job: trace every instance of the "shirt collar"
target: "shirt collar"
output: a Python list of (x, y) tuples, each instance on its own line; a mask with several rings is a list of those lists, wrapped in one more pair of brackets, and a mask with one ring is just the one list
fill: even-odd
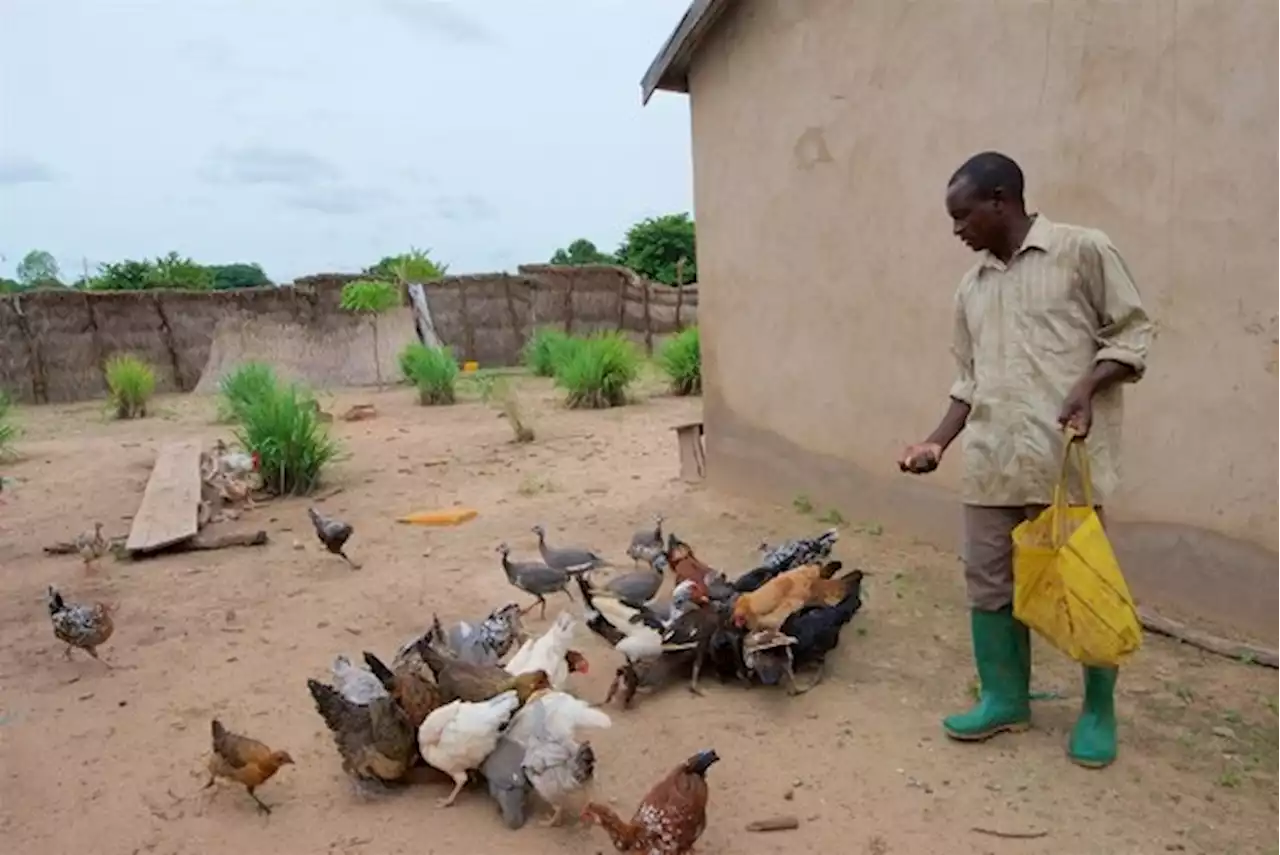
[[(1021, 245), (1012, 257), (1011, 261), (1030, 249), (1037, 249), (1041, 251), (1047, 251), (1049, 247), (1049, 237), (1052, 224), (1044, 215), (1037, 213), (1032, 215), (1032, 223)], [(1007, 268), (1004, 263), (989, 251), (984, 251), (981, 266), (1002, 270)]]

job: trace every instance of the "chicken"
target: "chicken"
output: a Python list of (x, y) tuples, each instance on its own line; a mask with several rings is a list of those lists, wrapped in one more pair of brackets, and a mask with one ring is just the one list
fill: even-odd
[(796, 684), (794, 677), (794, 661), (792, 647), (797, 639), (773, 629), (760, 629), (747, 634), (743, 641), (743, 662), (748, 675), (755, 674), (764, 685), (776, 685), (782, 682), (786, 683), (789, 694), (796, 695), (802, 693)]
[(838, 579), (831, 578), (843, 565), (838, 560), (823, 565), (809, 564), (782, 573), (754, 591), (739, 594), (733, 604), (732, 621), (735, 626), (751, 630), (764, 629), (779, 629), (788, 616), (806, 605), (819, 604), (834, 605), (844, 598), (852, 584), (859, 584), (849, 576)]
[(463, 662), (441, 651), (430, 640), (417, 645), (417, 650), (434, 675), (446, 701), (461, 700), (468, 702), (482, 702), (509, 690), (517, 691), (521, 705), (536, 691), (551, 686), (546, 671), (539, 670), (519, 675), (511, 675), (499, 665), (479, 665)]
[(553, 690), (563, 688), (571, 672), (587, 673), (590, 667), (582, 654), (570, 650), (569, 645), (572, 641), (576, 623), (575, 617), (567, 612), (561, 612), (551, 627), (540, 638), (527, 640), (503, 668), (508, 674), (517, 675), (539, 670), (546, 671)]
[(95, 522), (93, 532), (85, 531), (78, 535), (75, 541), (76, 548), (84, 563), (86, 570), (92, 570), (96, 569), (101, 558), (109, 549), (110, 543), (103, 534), (103, 523)]
[(547, 545), (545, 538), (545, 530), (540, 523), (532, 527), (532, 532), (536, 534), (538, 538), (539, 553), (545, 563), (552, 568), (566, 571), (578, 569), (595, 569), (609, 564), (593, 550), (577, 547), (552, 548)]
[(209, 779), (204, 789), (212, 787), (218, 778), (235, 781), (243, 785), (262, 813), (271, 814), (271, 808), (256, 795), (256, 789), (272, 778), (282, 766), (295, 763), (290, 755), (283, 751), (274, 751), (262, 742), (230, 732), (216, 718), (211, 722), (212, 742), (212, 753), (208, 762)]
[(419, 669), (405, 663), (393, 671), (374, 654), (364, 651), (363, 657), (370, 670), (393, 700), (404, 710), (412, 727), (416, 730), (429, 713), (444, 703), (443, 693), (440, 687)]
[(714, 569), (699, 560), (694, 553), (692, 547), (679, 539), (673, 532), (668, 537), (665, 559), (669, 562), (672, 571), (678, 580), (689, 580), (707, 584), (709, 578), (714, 578), (717, 573)]
[(686, 650), (664, 654), (658, 657), (634, 662), (627, 661), (617, 668), (604, 702), (607, 706), (621, 691), (622, 709), (629, 709), (637, 692), (643, 690), (647, 692), (655, 690), (688, 670), (696, 658), (697, 650)]
[(630, 822), (625, 822), (608, 806), (592, 802), (584, 807), (581, 817), (584, 823), (602, 825), (618, 851), (640, 853), (644, 855), (685, 855), (690, 852), (706, 827), (706, 813), (709, 794), (705, 778), (707, 770), (720, 759), (714, 750), (704, 750), (687, 759), (653, 787), (641, 802)]
[(664, 546), (662, 526), (664, 519), (663, 514), (655, 514), (655, 520), (653, 528), (640, 529), (634, 533), (626, 553), (637, 564), (642, 560), (647, 560), (650, 553), (654, 551), (662, 551)]
[(486, 758), (480, 768), (480, 772), (485, 779), (490, 796), (497, 804), (505, 824), (512, 830), (519, 829), (525, 824), (528, 796), (533, 789), (523, 770), (525, 748), (505, 735), (499, 737), (496, 747)]
[(313, 507), (309, 507), (307, 511), (318, 538), (329, 552), (340, 556), (351, 566), (358, 569), (358, 565), (345, 553), (345, 545), (353, 533), (353, 527), (346, 523), (324, 516)]
[(595, 755), (589, 744), (577, 742), (577, 730), (584, 728), (608, 729), (612, 725), (608, 714), (565, 692), (547, 691), (538, 694), (515, 715), (506, 736), (525, 748), (523, 770), (534, 789), (554, 811), (544, 825), (558, 825), (564, 810), (573, 794), (580, 790), (594, 775)]
[(694, 652), (689, 690), (698, 695), (703, 694), (698, 686), (699, 677), (716, 631), (723, 624), (723, 617), (718, 607), (710, 601), (706, 588), (698, 582), (691, 582), (693, 589), (691, 596), (692, 608), (673, 621), (662, 636), (662, 656), (690, 651)]
[(378, 698), (366, 705), (352, 703), (333, 687), (315, 680), (308, 680), (307, 685), (317, 709), (332, 734), (343, 761), (343, 768), (360, 792), (374, 786), (401, 782), (414, 760), (416, 747), (415, 732), (404, 709), (389, 696)]
[(63, 655), (69, 660), (72, 648), (80, 648), (107, 667), (112, 667), (98, 655), (97, 648), (107, 642), (114, 632), (113, 614), (116, 606), (98, 602), (88, 605), (67, 603), (53, 586), (49, 586), (47, 592), (47, 604), (55, 636), (67, 645)]
[(762, 543), (760, 548), (763, 554), (759, 566), (741, 576), (733, 582), (733, 589), (739, 593), (754, 591), (779, 574), (803, 565), (817, 563), (827, 559), (839, 538), (839, 529), (833, 528), (813, 538), (803, 538), (789, 541), (775, 548), (770, 548), (767, 543)]
[(344, 655), (337, 655), (331, 667), (333, 684), (348, 701), (355, 704), (365, 705), (380, 697), (385, 697), (389, 694), (382, 681), (370, 671), (357, 667)]
[(454, 701), (434, 710), (424, 721), (418, 731), (418, 743), (421, 754), (429, 765), (449, 775), (454, 780), (454, 787), (450, 795), (437, 803), (441, 807), (451, 807), (468, 779), (467, 771), (478, 770), (487, 756), (495, 749), (501, 733), (521, 706), (522, 700), (514, 689), (480, 702)]
[(617, 599), (592, 590), (590, 584), (581, 576), (576, 581), (585, 601), (585, 615), (588, 628), (615, 648), (629, 660), (639, 660), (661, 655), (663, 634), (667, 628), (661, 619), (646, 607), (628, 606)]
[(521, 609), (516, 603), (510, 603), (494, 610), (480, 622), (459, 621), (449, 628), (447, 633), (441, 629), (438, 617), (433, 614), (433, 625), (437, 634), (459, 659), (476, 664), (497, 664), (524, 635), (521, 619)]
[(842, 628), (850, 621), (862, 606), (861, 591), (862, 571), (854, 570), (845, 578), (849, 580), (848, 593), (840, 602), (833, 606), (807, 606), (790, 615), (782, 625), (782, 632), (796, 640), (790, 650), (794, 660), (794, 668), (799, 669), (811, 664), (817, 664), (817, 671), (810, 685), (801, 691), (807, 691), (820, 683), (825, 675), (826, 655), (837, 646)]
[(501, 556), (502, 567), (509, 583), (515, 587), (536, 597), (535, 603), (522, 611), (527, 612), (536, 604), (540, 606), (540, 618), (545, 618), (546, 603), (545, 596), (552, 593), (564, 593), (572, 602), (573, 596), (566, 590), (570, 577), (579, 577), (591, 567), (585, 566), (568, 570), (556, 569), (540, 562), (511, 562), (509, 558), (510, 547), (505, 543), (501, 543), (497, 549)]

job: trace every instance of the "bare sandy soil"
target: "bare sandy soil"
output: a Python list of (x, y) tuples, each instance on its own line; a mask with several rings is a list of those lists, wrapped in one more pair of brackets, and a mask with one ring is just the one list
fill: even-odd
[[(446, 785), (427, 782), (380, 801), (356, 800), (303, 681), (326, 676), (334, 654), (369, 649), (387, 657), (437, 611), (446, 619), (478, 615), (513, 597), (493, 548), (509, 540), (519, 556), (535, 554), (530, 525), (543, 521), (553, 542), (593, 545), (621, 562), (631, 532), (659, 508), (706, 561), (733, 574), (747, 569), (759, 539), (816, 533), (826, 526), (811, 514), (758, 504), (679, 483), (672, 425), (696, 416), (699, 402), (659, 398), (611, 412), (565, 412), (547, 383), (525, 380), (521, 384), (539, 436), (532, 446), (511, 446), (506, 423), (474, 398), (451, 408), (420, 408), (406, 389), (340, 394), (330, 408), (373, 401), (377, 419), (334, 426), (350, 455), (332, 469), (330, 484), (345, 488), (321, 506), (356, 525), (351, 548), (364, 567), (354, 572), (316, 544), (300, 500), (276, 501), (246, 514), (236, 525), (270, 531), (266, 548), (166, 556), (132, 564), (107, 559), (97, 575), (87, 575), (77, 557), (45, 557), (40, 548), (102, 520), (112, 536), (127, 532), (160, 441), (228, 436), (207, 398), (164, 398), (155, 417), (135, 423), (105, 422), (97, 404), (24, 410), (24, 459), (4, 471), (18, 480), (0, 508), (0, 817), (6, 851), (25, 853), (452, 853), (612, 852), (600, 829), (505, 830), (483, 791), (467, 791), (453, 810), (434, 807)], [(827, 682), (804, 697), (711, 683), (702, 699), (677, 686), (614, 714), (614, 728), (593, 739), (599, 759), (596, 794), (628, 811), (653, 781), (694, 750), (713, 745), (724, 760), (711, 770), (710, 824), (698, 849), (706, 855), (814, 852), (895, 853), (1276, 853), (1276, 672), (1220, 659), (1154, 637), (1120, 681), (1122, 758), (1108, 771), (1079, 770), (1064, 759), (1064, 742), (1079, 702), (1078, 671), (1054, 652), (1037, 649), (1036, 688), (1061, 691), (1063, 699), (1038, 702), (1034, 730), (981, 745), (953, 745), (940, 734), (938, 717), (970, 701), (973, 677), (957, 559), (863, 520), (850, 522), (836, 555), (870, 571), (865, 608), (845, 635)], [(296, 760), (260, 791), (276, 811), (264, 818), (238, 787), (199, 790), (212, 717), (291, 753)], [(113, 672), (82, 656), (68, 663), (51, 631), (43, 597), (49, 582), (74, 599), (119, 600), (117, 633), (102, 653), (118, 666)], [(400, 513), (458, 503), (478, 508), (480, 517), (454, 530), (395, 524)], [(616, 657), (583, 628), (581, 645), (595, 666), (572, 690), (602, 700)], [(747, 821), (781, 814), (798, 816), (800, 829), (761, 836), (744, 830)], [(1043, 836), (1011, 840), (976, 830)]]

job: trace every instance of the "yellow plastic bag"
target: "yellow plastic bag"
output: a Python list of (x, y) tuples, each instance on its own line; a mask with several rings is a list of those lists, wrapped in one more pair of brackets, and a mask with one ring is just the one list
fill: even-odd
[[(1014, 529), (1014, 615), (1071, 658), (1089, 666), (1118, 666), (1142, 645), (1142, 631), (1135, 605), (1092, 500), (1092, 485), (1087, 452), (1070, 431), (1067, 433), (1059, 480), (1050, 507), (1031, 520), (1022, 523)], [(1083, 484), (1085, 505), (1076, 507), (1069, 505), (1067, 483), (1069, 462), (1075, 456)]]

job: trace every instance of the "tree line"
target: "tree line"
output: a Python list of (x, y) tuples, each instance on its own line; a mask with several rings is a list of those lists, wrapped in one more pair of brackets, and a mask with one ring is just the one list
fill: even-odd
[[(29, 251), (17, 265), (15, 279), (0, 277), (0, 294), (32, 290), (69, 288), (106, 291), (145, 290), (165, 288), (187, 290), (223, 290), (268, 286), (273, 283), (258, 263), (201, 264), (174, 251), (156, 258), (105, 263), (73, 279), (65, 278), (53, 254), (38, 249)], [(614, 264), (629, 268), (652, 281), (673, 285), (697, 282), (694, 222), (687, 213), (679, 213), (645, 219), (630, 227), (615, 254), (602, 252), (589, 240), (581, 237), (555, 252), (549, 262), (558, 265)], [(449, 266), (432, 258), (429, 250), (413, 248), (407, 252), (385, 257), (362, 271), (370, 276), (407, 282), (430, 282), (445, 276)]]

